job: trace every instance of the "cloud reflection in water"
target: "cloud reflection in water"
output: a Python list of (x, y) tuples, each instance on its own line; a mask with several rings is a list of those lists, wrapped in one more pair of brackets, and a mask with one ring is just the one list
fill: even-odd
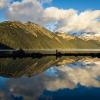
[[(61, 89), (75, 89), (78, 85), (79, 83), (82, 86), (89, 88), (93, 87), (100, 88), (100, 59), (96, 58), (82, 58), (74, 62), (66, 64), (66, 60), (65, 59), (58, 64), (60, 62), (57, 62), (58, 66), (55, 66), (57, 64), (54, 64), (54, 66), (39, 74), (35, 76), (28, 78), (30, 77), (23, 76), (19, 78), (9, 78), (5, 81), (5, 85), (4, 89), (0, 89), (0, 97), (4, 100), (8, 100), (9, 97), (9, 100), (16, 100), (16, 98), (20, 98), (17, 100), (36, 100), (42, 95), (45, 90), (52, 91), (57, 91)], [(0, 80), (1, 82), (3, 81), (1, 80)], [(64, 63), (61, 63), (62, 62)]]

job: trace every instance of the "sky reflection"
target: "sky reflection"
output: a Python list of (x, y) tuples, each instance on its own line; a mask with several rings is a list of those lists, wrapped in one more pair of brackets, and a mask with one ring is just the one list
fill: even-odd
[[(81, 59), (76, 61), (69, 64), (69, 63), (67, 64), (65, 58), (63, 62), (63, 64), (62, 65), (60, 60), (60, 65), (55, 66), (55, 64), (54, 63), (54, 67), (50, 67), (46, 70), (43, 72), (31, 77), (22, 76), (18, 78), (13, 78), (15, 77), (10, 78), (6, 78), (0, 77), (0, 99), (3, 100), (38, 100), (40, 97), (40, 100), (47, 100), (48, 97), (50, 99), (48, 100), (53, 100), (52, 96), (53, 96), (54, 93), (56, 93), (56, 97), (58, 95), (61, 90), (62, 92), (61, 91), (62, 94), (67, 91), (67, 92), (70, 91), (69, 93), (75, 95), (76, 91), (74, 94), (73, 90), (74, 91), (78, 89), (81, 91), (83, 91), (85, 87), (85, 91), (88, 91), (88, 89), (97, 89), (100, 91), (100, 59), (96, 58), (81, 58)], [(92, 94), (92, 90), (91, 91), (90, 93)], [(96, 96), (98, 93), (99, 92), (94, 92), (97, 93)], [(50, 96), (47, 95), (50, 94)], [(58, 65), (58, 62), (57, 63)], [(1, 88), (2, 87), (4, 88)]]

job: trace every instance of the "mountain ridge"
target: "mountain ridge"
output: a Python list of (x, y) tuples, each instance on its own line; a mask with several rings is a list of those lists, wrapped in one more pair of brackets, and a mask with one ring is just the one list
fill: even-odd
[(8, 47), (16, 49), (16, 48), (29, 49), (82, 49), (80, 48), (85, 49), (93, 49), (97, 48), (96, 49), (100, 48), (100, 42), (94, 40), (90, 40), (86, 41), (82, 39), (75, 36), (74, 38), (73, 36), (68, 34), (68, 35), (63, 37), (63, 34), (61, 33), (57, 34), (52, 32), (41, 26), (37, 24), (35, 24), (31, 22), (23, 23), (15, 21), (6, 21), (1, 23), (0, 24), (0, 43), (1, 43), (8, 46)]
[(75, 32), (77, 33), (72, 33), (73, 36), (76, 36), (80, 38), (81, 39), (85, 40), (89, 41), (87, 40), (92, 40), (99, 41), (100, 43), (100, 34), (93, 32), (86, 32), (82, 31), (84, 32), (78, 32), (80, 33)]

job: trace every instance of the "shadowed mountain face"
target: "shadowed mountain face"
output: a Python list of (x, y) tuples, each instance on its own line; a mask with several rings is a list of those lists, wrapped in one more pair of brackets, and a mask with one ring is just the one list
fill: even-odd
[(5, 49), (13, 49), (9, 47), (8, 46), (1, 43), (0, 44), (0, 50)]
[[(56, 57), (54, 56), (45, 56), (47, 57), (43, 57), (39, 59), (40, 58), (25, 58), (21, 59), (17, 58), (19, 59), (8, 58), (4, 59), (6, 58), (0, 58), (0, 76), (8, 77), (12, 77), (14, 78), (24, 76), (31, 76), (29, 77), (33, 76), (38, 75), (45, 71), (51, 67), (57, 66), (59, 68), (60, 66), (69, 65), (71, 66), (69, 67), (74, 66), (78, 66), (76, 67), (80, 66), (84, 67), (85, 66), (84, 64), (85, 61), (90, 61), (91, 63), (91, 57), (84, 57), (86, 58), (80, 57), (73, 57), (75, 56), (70, 57), (66, 57), (64, 56), (60, 58), (56, 59)], [(98, 59), (96, 60), (95, 58), (95, 61), (98, 61)], [(79, 63), (82, 62), (83, 62), (83, 63)], [(78, 63), (75, 63), (76, 62)]]
[(30, 59), (32, 58), (15, 59), (16, 60), (9, 58), (5, 58), (7, 59), (1, 58), (0, 59), (0, 75), (6, 77), (20, 77), (25, 75), (28, 76), (37, 75), (43, 72), (49, 68), (53, 66), (57, 66), (55, 65), (59, 66), (62, 65), (66, 63), (66, 64), (71, 63), (77, 60), (79, 58), (71, 57), (67, 58), (63, 57), (58, 59), (57, 60), (55, 56), (46, 56), (48, 57), (39, 58), (41, 59), (36, 58)]
[(10, 48), (14, 48), (31, 49), (58, 49), (56, 48), (64, 49), (68, 48), (70, 49), (74, 48), (77, 49), (84, 48), (88, 49), (89, 48), (93, 49), (97, 48), (96, 49), (100, 48), (100, 43), (99, 41), (91, 40), (83, 40), (77, 37), (72, 38), (74, 37), (67, 35), (69, 36), (62, 36), (49, 31), (50, 30), (48, 30), (44, 28), (39, 25), (29, 22), (28, 23), (14, 22), (4, 22), (0, 23), (0, 43), (4, 44), (10, 47)]

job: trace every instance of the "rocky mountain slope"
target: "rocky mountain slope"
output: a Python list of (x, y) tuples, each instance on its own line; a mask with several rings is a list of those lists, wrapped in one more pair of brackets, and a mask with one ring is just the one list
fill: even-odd
[(82, 39), (81, 39), (77, 37), (73, 37), (69, 35), (63, 36), (64, 35), (60, 33), (58, 34), (51, 32), (48, 30), (44, 28), (39, 25), (29, 22), (25, 23), (17, 22), (13, 22), (8, 21), (0, 23), (0, 43), (10, 48), (16, 48), (14, 49), (18, 48), (27, 49), (68, 49), (66, 48), (70, 49), (74, 49), (87, 48), (95, 49), (93, 48), (100, 48), (100, 43), (99, 41), (91, 40), (87, 40), (89, 41)]

